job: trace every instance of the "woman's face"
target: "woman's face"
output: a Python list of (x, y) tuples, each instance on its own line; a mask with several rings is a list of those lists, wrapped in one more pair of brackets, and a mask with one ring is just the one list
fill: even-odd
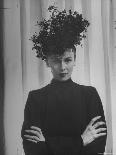
[(60, 55), (54, 55), (48, 56), (47, 61), (48, 68), (49, 66), (51, 69), (52, 75), (53, 73), (53, 78), (54, 78), (60, 81), (64, 81), (69, 79), (70, 77), (71, 79), (71, 73), (72, 75), (73, 68), (75, 64), (75, 59), (74, 52), (71, 52), (73, 51), (69, 49), (65, 51), (63, 55), (59, 56)]

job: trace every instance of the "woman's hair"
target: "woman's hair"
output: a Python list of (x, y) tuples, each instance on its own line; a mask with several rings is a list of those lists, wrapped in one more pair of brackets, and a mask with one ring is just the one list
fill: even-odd
[(89, 22), (85, 19), (81, 16), (83, 15), (75, 11), (73, 13), (70, 9), (67, 13), (65, 9), (63, 11), (59, 11), (55, 6), (50, 6), (48, 9), (48, 10), (51, 14), (49, 19), (48, 20), (44, 19), (42, 21), (38, 22), (37, 23), (40, 29), (39, 33), (35, 32), (35, 33), (31, 38), (31, 39), (33, 43), (33, 48), (36, 52), (37, 53), (37, 57), (43, 59), (41, 60), (45, 60), (47, 57), (47, 56), (55, 54), (62, 55), (66, 50), (67, 49), (74, 49), (76, 54), (76, 50), (75, 46), (77, 45), (81, 45), (81, 43), (82, 39), (86, 37), (85, 33), (86, 33), (88, 25), (89, 27)]

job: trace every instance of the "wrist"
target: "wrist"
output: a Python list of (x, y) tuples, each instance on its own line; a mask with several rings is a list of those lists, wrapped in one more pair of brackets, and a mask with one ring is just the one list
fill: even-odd
[(83, 135), (81, 135), (81, 137), (83, 145), (84, 147)]
[(83, 144), (83, 146), (84, 146), (88, 145), (86, 143), (83, 135), (81, 135), (82, 140)]

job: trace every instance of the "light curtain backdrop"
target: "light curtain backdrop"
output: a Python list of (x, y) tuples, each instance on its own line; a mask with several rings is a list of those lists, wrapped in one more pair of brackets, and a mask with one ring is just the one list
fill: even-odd
[(24, 108), (28, 93), (31, 90), (40, 88), (50, 82), (52, 77), (50, 71), (46, 66), (44, 62), (35, 57), (35, 53), (32, 50), (32, 44), (29, 39), (33, 33), (37, 30), (36, 23), (37, 20), (41, 20), (43, 16), (47, 18), (49, 17), (47, 10), (48, 6), (52, 4), (56, 5), (61, 9), (71, 9), (76, 10), (81, 13), (89, 20), (90, 24), (88, 31), (87, 38), (83, 43), (83, 47), (77, 47), (77, 64), (74, 70), (72, 78), (74, 81), (80, 84), (91, 85), (96, 87), (99, 93), (102, 100), (107, 122), (108, 130), (108, 134), (106, 152), (116, 154), (116, 111), (115, 113), (116, 106), (115, 101), (116, 103), (116, 44), (115, 46), (116, 38), (116, 32), (114, 24), (114, 20), (116, 20), (116, 0), (4, 0), (4, 8), (4, 29), (3, 33), (4, 39), (4, 64), (5, 80), (4, 113), (5, 141), (5, 155), (22, 155), (23, 153), (22, 143), (21, 136), (21, 127), (23, 122)]

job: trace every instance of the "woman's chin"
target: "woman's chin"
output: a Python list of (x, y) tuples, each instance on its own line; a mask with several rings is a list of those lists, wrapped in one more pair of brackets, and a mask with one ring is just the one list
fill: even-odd
[(67, 76), (69, 77), (65, 76), (64, 77), (62, 76), (61, 78), (61, 76), (56, 79), (60, 81), (65, 81), (71, 78), (72, 77)]

